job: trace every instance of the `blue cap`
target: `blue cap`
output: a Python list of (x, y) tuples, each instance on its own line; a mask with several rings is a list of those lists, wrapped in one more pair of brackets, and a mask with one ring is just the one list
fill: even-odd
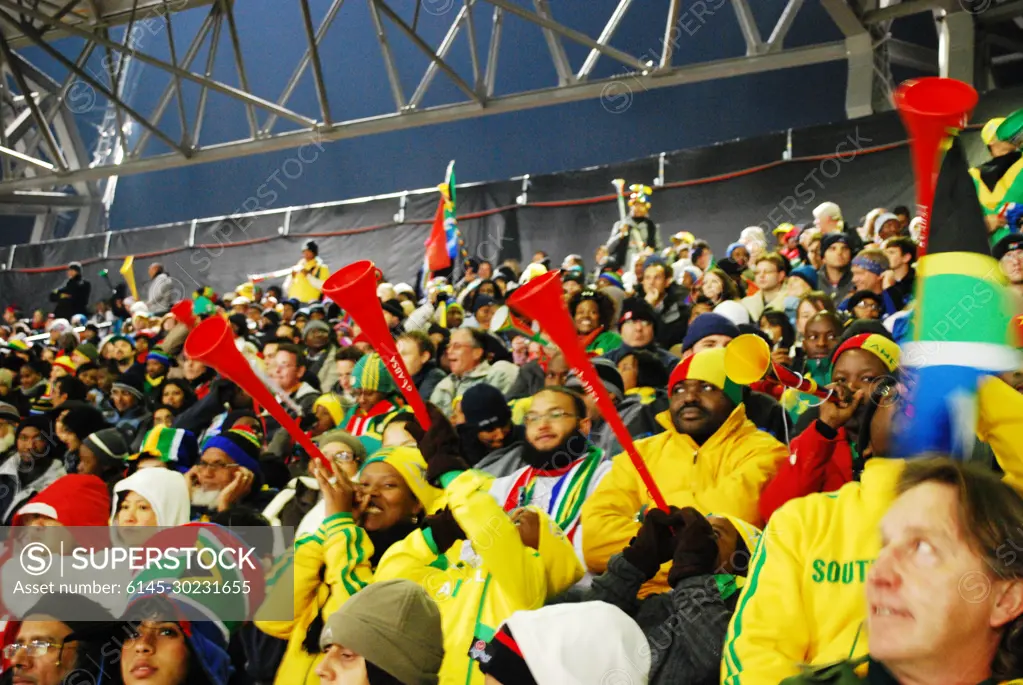
[(731, 320), (720, 314), (709, 312), (698, 316), (690, 323), (682, 344), (683, 351), (687, 351), (701, 340), (712, 335), (723, 335), (735, 338), (740, 335), (739, 329)]
[(803, 280), (814, 290), (818, 289), (819, 282), (818, 275), (815, 269), (809, 265), (803, 265), (794, 269), (793, 269), (789, 275), (791, 277), (797, 277)]

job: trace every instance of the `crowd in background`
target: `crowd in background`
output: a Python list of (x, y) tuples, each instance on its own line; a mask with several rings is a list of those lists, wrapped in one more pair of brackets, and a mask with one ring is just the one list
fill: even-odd
[[(1006, 561), (997, 550), (1023, 523), (1023, 503), (1009, 486), (1023, 471), (1018, 437), (1023, 419), (1023, 368), (982, 386), (976, 448), (970, 465), (940, 459), (903, 466), (889, 457), (900, 353), (914, 309), (917, 224), (905, 207), (879, 208), (853, 223), (830, 201), (816, 207), (812, 223), (743, 230), (721, 255), (686, 231), (662, 240), (642, 192), (593, 259), (536, 253), (529, 264), (474, 259), (415, 283), (380, 281), (376, 291), (386, 322), (433, 422), (424, 432), (377, 348), (347, 313), (320, 293), (330, 271), (311, 240), (283, 286), (244, 284), (232, 293), (194, 292), (191, 310), (200, 317), (226, 317), (238, 350), (330, 462), (318, 462), (247, 392), (182, 350), (190, 326), (175, 313), (170, 277), (154, 262), (145, 295), (133, 301), (123, 286), (93, 307), (80, 264), (71, 264), (52, 313), (7, 308), (0, 328), (0, 517), (5, 526), (177, 526), (192, 522), (296, 529), (292, 582), (268, 585), (295, 602), (291, 620), (257, 620), (229, 630), (142, 616), (117, 654), (86, 660), (104, 641), (95, 628), (55, 621), (44, 599), (14, 620), (5, 596), (4, 678), (37, 685), (57, 685), (75, 668), (101, 683), (504, 683), (715, 683), (844, 682), (869, 660), (869, 682), (977, 682), (1023, 676), (1018, 667), (1023, 561)], [(516, 288), (551, 269), (560, 269), (564, 301), (578, 337), (670, 508), (661, 511), (594, 398), (541, 328), (505, 303)], [(725, 371), (727, 346), (744, 334), (761, 337), (774, 362), (834, 390), (833, 402), (784, 387), (771, 375), (749, 386), (738, 386)], [(1006, 231), (991, 248), (1012, 288), (1023, 295), (1023, 237)], [(956, 581), (973, 573), (989, 585), (978, 601), (957, 602)], [(802, 676), (799, 664), (843, 666)]]

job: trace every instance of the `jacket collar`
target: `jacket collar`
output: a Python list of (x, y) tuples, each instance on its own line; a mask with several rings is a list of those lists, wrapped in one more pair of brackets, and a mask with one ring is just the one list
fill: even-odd
[(745, 425), (747, 418), (744, 404), (740, 403), (726, 419), (714, 434), (702, 445), (697, 445), (689, 435), (680, 433), (676, 428), (672, 420), (670, 408), (656, 415), (656, 420), (670, 434), (674, 440), (682, 440), (695, 451), (708, 449), (712, 450), (731, 438), (735, 433)]
[(470, 378), (478, 378), (487, 376), (491, 370), (491, 363), (484, 361), (469, 372), (457, 378), (465, 379)]

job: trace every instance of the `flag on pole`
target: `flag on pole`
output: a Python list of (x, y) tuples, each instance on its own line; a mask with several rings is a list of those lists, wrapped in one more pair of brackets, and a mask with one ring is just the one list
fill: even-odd
[(446, 172), (445, 181), (438, 186), (440, 196), (430, 235), (425, 243), (424, 273), (428, 282), (430, 273), (450, 268), (460, 253), (461, 242), (457, 224), (456, 207), (456, 183), (454, 169), (454, 159), (449, 164)]
[(927, 254), (918, 262), (915, 289), (915, 310), (911, 318), (911, 336), (902, 346), (903, 378), (908, 391), (895, 422), (895, 456), (910, 457), (926, 453), (941, 453), (962, 457), (972, 451), (975, 440), (977, 415), (976, 394), (981, 378), (1019, 367), (1019, 354), (1015, 348), (1011, 323), (1016, 313), (1013, 297), (996, 260), (990, 255), (984, 220), (958, 135), (953, 137), (940, 165), (932, 211)]

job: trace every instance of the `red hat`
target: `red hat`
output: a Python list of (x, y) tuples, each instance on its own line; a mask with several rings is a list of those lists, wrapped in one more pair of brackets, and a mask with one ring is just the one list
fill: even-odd
[(82, 474), (69, 474), (59, 478), (36, 495), (15, 514), (11, 525), (17, 526), (22, 524), (23, 519), (26, 515), (37, 514), (53, 518), (66, 527), (79, 526), (109, 526), (111, 500), (105, 482), (97, 476)]

